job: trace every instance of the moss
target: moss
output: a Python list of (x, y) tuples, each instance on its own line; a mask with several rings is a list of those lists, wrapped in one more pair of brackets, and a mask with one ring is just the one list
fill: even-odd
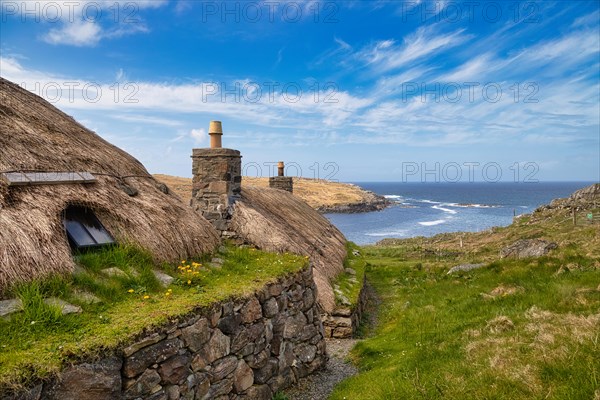
[[(157, 267), (139, 250), (119, 247), (79, 258), (83, 271), (74, 277), (54, 277), (47, 281), (31, 283), (12, 290), (31, 291), (25, 296), (31, 299), (32, 305), (26, 305), (25, 312), (17, 314), (11, 321), (0, 321), (0, 334), (3, 338), (0, 356), (0, 392), (17, 389), (56, 373), (68, 363), (113, 353), (143, 332), (162, 325), (173, 319), (184, 316), (198, 308), (231, 298), (246, 296), (281, 276), (296, 272), (307, 266), (306, 258), (290, 254), (281, 255), (259, 251), (251, 248), (241, 249), (229, 247), (217, 256), (224, 261), (221, 268), (200, 268), (200, 274), (194, 280), (193, 285), (187, 285), (187, 280), (179, 279), (180, 285), (172, 285), (167, 289), (157, 286), (146, 272)], [(75, 290), (85, 289), (103, 299), (101, 304), (81, 304), (84, 310), (83, 314), (62, 316), (45, 309), (36, 301), (51, 294), (70, 294)], [(105, 277), (99, 272), (103, 266), (115, 266), (127, 271), (132, 276), (127, 278)], [(207, 259), (182, 261), (204, 264)], [(165, 266), (172, 275), (178, 266)], [(179, 269), (178, 278), (186, 277)]]
[[(336, 291), (336, 303), (340, 305), (343, 297), (348, 300), (352, 309), (358, 304), (360, 292), (362, 288), (366, 265), (367, 264), (359, 246), (351, 242), (346, 242), (347, 256), (344, 262), (345, 271), (338, 275), (334, 283), (334, 284), (338, 286), (342, 296), (338, 293)], [(355, 273), (347, 273), (347, 269), (352, 269)]]

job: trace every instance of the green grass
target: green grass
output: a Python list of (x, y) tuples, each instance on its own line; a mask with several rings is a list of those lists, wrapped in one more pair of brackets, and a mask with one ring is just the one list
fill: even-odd
[(276, 392), (272, 398), (272, 400), (289, 400), (289, 398), (282, 392)]
[[(334, 284), (338, 286), (343, 296), (349, 300), (351, 308), (354, 308), (357, 304), (364, 277), (366, 263), (365, 259), (359, 246), (351, 242), (347, 242), (347, 256), (344, 262), (344, 267), (345, 269), (349, 268), (355, 271), (355, 274), (351, 274), (344, 271), (335, 280)], [(336, 294), (336, 303), (341, 305), (339, 295)], [(356, 256), (352, 253), (359, 250), (360, 254)]]
[[(131, 247), (114, 247), (95, 253), (88, 253), (77, 257), (82, 269), (73, 276), (56, 277), (11, 288), (12, 294), (21, 298), (24, 304), (24, 311), (15, 315), (10, 321), (0, 320), (0, 335), (3, 339), (0, 345), (0, 393), (17, 390), (37, 380), (46, 378), (58, 372), (66, 364), (109, 354), (130, 341), (144, 331), (166, 323), (174, 318), (184, 316), (197, 308), (230, 298), (245, 296), (280, 276), (300, 270), (308, 264), (307, 258), (289, 254), (280, 255), (258, 251), (254, 249), (229, 247), (217, 256), (224, 260), (221, 268), (192, 267), (192, 263), (203, 264), (211, 257), (201, 260), (182, 260), (189, 269), (185, 269), (180, 265), (160, 266), (179, 279), (167, 289), (159, 285), (151, 271), (157, 267), (147, 253)], [(46, 305), (41, 299), (51, 296), (59, 297), (83, 308), (83, 313), (62, 316), (59, 310)], [(87, 304), (78, 300), (75, 293), (84, 290), (90, 292), (103, 300), (98, 304)], [(127, 273), (127, 277), (106, 277), (99, 271), (109, 267), (118, 267)], [(195, 269), (199, 273), (191, 275)]]
[[(371, 336), (357, 344), (349, 357), (360, 369), (359, 374), (338, 384), (330, 399), (600, 399), (600, 232), (596, 227), (574, 226), (562, 215), (545, 214), (522, 219), (512, 226), (475, 234), (444, 234), (435, 237), (390, 241), (388, 246), (371, 246), (363, 249), (367, 261), (366, 275), (381, 298), (377, 325), (370, 329)], [(523, 237), (543, 237), (559, 242), (559, 249), (537, 259), (498, 259), (498, 249)], [(478, 270), (447, 275), (449, 267), (465, 262), (485, 262), (487, 266)], [(561, 267), (569, 264), (576, 267), (570, 272), (557, 273)], [(463, 247), (458, 242), (462, 235)]]

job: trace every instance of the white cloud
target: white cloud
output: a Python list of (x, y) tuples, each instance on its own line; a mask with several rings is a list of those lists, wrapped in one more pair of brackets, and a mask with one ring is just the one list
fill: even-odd
[(159, 125), (171, 127), (176, 127), (184, 124), (180, 121), (171, 119), (163, 118), (140, 114), (118, 114), (114, 115), (110, 115), (113, 119), (129, 122), (148, 124)]
[(43, 36), (43, 40), (50, 44), (56, 45), (63, 44), (61, 45), (86, 46), (94, 46), (101, 40), (102, 34), (102, 28), (97, 24), (93, 22), (83, 21), (76, 21), (71, 23), (65, 23), (60, 29), (53, 28), (48, 33)]
[(168, 4), (168, 0), (139, 0), (135, 1), (113, 0), (86, 0), (74, 1), (38, 0), (19, 3), (5, 0), (0, 0), (3, 5), (3, 10), (9, 10), (3, 17), (13, 16), (19, 17), (26, 22), (41, 22), (52, 27), (40, 36), (41, 40), (53, 45), (65, 45), (81, 47), (92, 47), (98, 44), (101, 40), (118, 38), (122, 36), (148, 32), (149, 30), (142, 19), (141, 10), (161, 7)]
[(500, 60), (494, 60), (491, 54), (483, 54), (472, 59), (463, 64), (450, 73), (441, 76), (439, 80), (443, 82), (482, 82), (485, 76), (487, 76), (499, 68)]
[(199, 128), (201, 129), (193, 129), (191, 130), (189, 135), (194, 141), (196, 145), (198, 145), (206, 142), (207, 136), (206, 130), (203, 128)]
[[(14, 58), (0, 57), (0, 66), (3, 76), (46, 98), (54, 104), (64, 109), (97, 111), (102, 110), (111, 110), (133, 114), (151, 111), (164, 113), (205, 114), (211, 117), (222, 116), (251, 122), (252, 124), (283, 127), (308, 126), (317, 129), (343, 122), (363, 108), (373, 104), (373, 99), (354, 96), (345, 91), (323, 89), (317, 93), (305, 89), (298, 98), (292, 89), (282, 94), (278, 91), (269, 92), (268, 88), (260, 86), (261, 92), (239, 93), (235, 96), (223, 93), (221, 87), (215, 87), (213, 82), (208, 82), (177, 84), (156, 82), (118, 82), (119, 91), (115, 91), (114, 82), (92, 82), (70, 77), (64, 77), (28, 69), (22, 65)], [(237, 82), (241, 91), (249, 79), (239, 79), (226, 83), (226, 90), (233, 88)], [(246, 101), (245, 98), (257, 99), (257, 101)]]
[(353, 55), (352, 57), (364, 63), (377, 73), (382, 73), (397, 69), (428, 56), (441, 53), (462, 44), (470, 37), (464, 34), (464, 29), (457, 30), (451, 33), (437, 34), (435, 25), (428, 26), (419, 28), (416, 32), (404, 38), (402, 44), (397, 44), (395, 40), (382, 40), (365, 47)]
[[(264, 139), (271, 144), (302, 145), (317, 135), (320, 144), (345, 143), (380, 143), (416, 146), (448, 146), (483, 143), (500, 145), (512, 141), (530, 142), (549, 130), (548, 136), (558, 143), (561, 137), (574, 138), (563, 142), (574, 145), (590, 138), (591, 133), (598, 130), (598, 84), (586, 66), (598, 53), (598, 39), (592, 30), (572, 31), (560, 37), (531, 45), (514, 54), (499, 56), (501, 49), (478, 52), (464, 48), (453, 57), (464, 60), (453, 69), (441, 74), (433, 58), (464, 43), (468, 37), (461, 29), (444, 36), (432, 26), (418, 30), (401, 41), (385, 40), (363, 48), (347, 58), (361, 63), (378, 76), (357, 93), (337, 89), (336, 93), (319, 92), (317, 101), (312, 91), (296, 101), (288, 101), (278, 94), (271, 100), (265, 91), (257, 102), (248, 102), (243, 98), (222, 97), (220, 88), (212, 88), (212, 82), (180, 83), (146, 81), (135, 83), (133, 98), (138, 102), (115, 101), (109, 82), (98, 83), (102, 96), (95, 102), (86, 101), (80, 96), (71, 103), (64, 98), (56, 104), (65, 109), (96, 111), (118, 111), (116, 118), (137, 122), (176, 127), (176, 122), (199, 114), (211, 119), (230, 119), (266, 133), (255, 136), (239, 133), (246, 146)], [(415, 98), (402, 99), (402, 83), (415, 82), (482, 82), (471, 102), (465, 88), (461, 100), (454, 104), (443, 97), (440, 102)], [(28, 69), (14, 58), (0, 57), (0, 65), (4, 76), (18, 83), (26, 82), (29, 88), (38, 83), (75, 81), (82, 87), (90, 82)], [(523, 91), (516, 102), (511, 87), (515, 81), (524, 83), (533, 77), (540, 77), (537, 103), (526, 103)], [(201, 143), (208, 139), (204, 129), (190, 129), (193, 123), (183, 123), (175, 141)], [(481, 90), (484, 82), (493, 82), (502, 86), (502, 99), (495, 104), (483, 98)], [(351, 53), (353, 48), (348, 42), (335, 38), (337, 55)], [(226, 84), (229, 89), (236, 83), (243, 87), (250, 79), (240, 77)], [(292, 138), (286, 134), (291, 131), (300, 132)], [(571, 49), (585, 47), (578, 54)], [(574, 66), (576, 73), (564, 73)], [(130, 93), (121, 86), (123, 96)], [(334, 135), (324, 134), (333, 131), (341, 133)], [(248, 97), (254, 98), (255, 92), (249, 92)]]

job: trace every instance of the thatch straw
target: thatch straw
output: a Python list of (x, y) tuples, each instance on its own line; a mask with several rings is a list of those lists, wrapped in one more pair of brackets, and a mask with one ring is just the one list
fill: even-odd
[(314, 267), (314, 277), (318, 291), (318, 299), (321, 306), (326, 312), (332, 312), (335, 306), (335, 298), (331, 282), (343, 269), (343, 264), (346, 254), (346, 240), (340, 231), (336, 228), (324, 217), (299, 198), (285, 191), (274, 189), (249, 186), (244, 186), (242, 190), (242, 198), (236, 203), (232, 221), (232, 228), (245, 240), (265, 250), (281, 252), (291, 252), (310, 256)]
[[(21, 170), (48, 171), (86, 171), (97, 174), (97, 183), (85, 185), (81, 184), (48, 185), (25, 187), (8, 187), (0, 182), (0, 290), (13, 282), (28, 280), (53, 273), (69, 272), (75, 267), (62, 222), (62, 214), (67, 206), (73, 204), (84, 205), (92, 209), (117, 241), (135, 244), (151, 252), (156, 261), (176, 262), (182, 257), (197, 255), (213, 250), (219, 241), (218, 235), (210, 223), (182, 202), (175, 194), (162, 192), (158, 183), (136, 159), (96, 135), (39, 97), (0, 77), (0, 172)], [(118, 187), (120, 181), (140, 191), (137, 196), (131, 197)]]

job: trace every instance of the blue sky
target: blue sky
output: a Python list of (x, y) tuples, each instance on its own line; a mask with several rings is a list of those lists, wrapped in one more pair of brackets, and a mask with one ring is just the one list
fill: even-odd
[(600, 180), (600, 3), (596, 1), (457, 2), (453, 1), (160, 1), (18, 1), (0, 0), (0, 74), (44, 97), (106, 139), (137, 157), (151, 172), (191, 176), (191, 148), (208, 146), (207, 130), (210, 119), (223, 120), (224, 146), (241, 150), (246, 174), (269, 176), (271, 162), (286, 160), (289, 174), (352, 181), (463, 181)]

